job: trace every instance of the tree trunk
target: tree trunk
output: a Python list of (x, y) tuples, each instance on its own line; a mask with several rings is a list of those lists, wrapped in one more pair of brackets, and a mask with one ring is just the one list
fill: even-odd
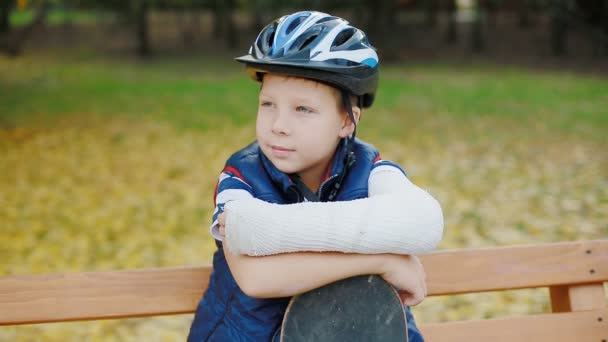
[(379, 24), (378, 23), (380, 19), (378, 10), (379, 6), (377, 6), (376, 2), (372, 0), (364, 0), (363, 3), (364, 11), (367, 15), (366, 16), (367, 21), (366, 26), (366, 31), (370, 37), (374, 37), (374, 41), (380, 40)]
[(567, 53), (567, 5), (566, 0), (555, 0), (551, 2), (551, 48), (553, 55), (558, 56), (563, 55)]
[(519, 0), (517, 3), (517, 10), (519, 19), (518, 22), (520, 28), (530, 28), (531, 26), (529, 1), (527, 0)]
[(604, 3), (604, 9), (602, 12), (602, 24), (600, 28), (600, 34), (602, 35), (600, 39), (600, 45), (603, 50), (601, 53), (608, 55), (608, 3)]
[(393, 2), (389, 0), (366, 0), (364, 4), (368, 22), (367, 25), (367, 30), (373, 41), (380, 42), (381, 48), (385, 49), (391, 47), (386, 44), (390, 39), (393, 34), (392, 30), (395, 26), (396, 20), (396, 14), (392, 7)]
[(446, 42), (451, 45), (458, 41), (458, 34), (456, 24), (456, 0), (448, 0), (448, 25), (446, 37)]
[(7, 34), (9, 33), (10, 29), (10, 14), (14, 4), (12, 0), (0, 0), (0, 35)]
[(474, 18), (472, 23), (471, 34), (472, 43), (471, 47), (474, 52), (480, 52), (484, 50), (485, 44), (483, 34), (483, 30), (484, 14), (483, 10), (482, 5), (479, 0), (475, 3), (474, 14)]
[(427, 27), (431, 28), (435, 28), (437, 24), (437, 12), (438, 8), (437, 4), (437, 0), (426, 0), (428, 1), (424, 1), (425, 19), (427, 20), (425, 20)]
[(369, 22), (367, 16), (365, 4), (361, 1), (356, 1), (354, 5), (353, 6), (354, 18), (354, 22), (355, 26), (361, 29), (368, 34), (371, 33), (368, 26)]
[(490, 29), (496, 29), (498, 16), (499, 4), (494, 0), (485, 0), (487, 1), (483, 1), (483, 7), (485, 11), (485, 16), (484, 20), (486, 24), (486, 26)]
[(202, 28), (201, 21), (201, 10), (197, 7), (194, 11), (191, 24), (192, 26), (193, 42), (194, 44), (201, 35), (201, 26)]
[(236, 24), (234, 16), (235, 16), (235, 8), (236, 4), (234, 0), (226, 0), (222, 2), (224, 2), (226, 7), (224, 21), (227, 26), (226, 33), (226, 38), (227, 46), (231, 48), (236, 48), (238, 41)]
[(260, 32), (264, 25), (262, 17), (262, 10), (263, 12), (261, 1), (259, 0), (253, 0), (252, 3), (251, 16), (252, 14), (251, 31), (254, 32)]
[(75, 27), (72, 17), (68, 14), (73, 8), (73, 4), (67, 1), (63, 1), (60, 5), (60, 9), (66, 14), (61, 25), (63, 42), (67, 45), (71, 43), (73, 38), (74, 27)]
[(224, 2), (221, 0), (215, 0), (212, 5), (213, 19), (213, 39), (220, 40), (224, 35), (224, 28), (225, 24), (223, 20), (225, 16), (224, 14), (225, 10)]
[(141, 0), (136, 4), (135, 15), (136, 36), (137, 42), (137, 54), (141, 57), (146, 57), (150, 55), (149, 36), (148, 13), (149, 5), (147, 0)]
[(387, 60), (398, 58), (400, 40), (403, 39), (403, 34), (398, 31), (397, 18), (397, 10), (394, 5), (394, 2), (390, 0), (380, 0), (376, 1), (366, 1), (367, 10), (368, 28), (369, 38), (373, 45), (380, 51), (382, 59)]

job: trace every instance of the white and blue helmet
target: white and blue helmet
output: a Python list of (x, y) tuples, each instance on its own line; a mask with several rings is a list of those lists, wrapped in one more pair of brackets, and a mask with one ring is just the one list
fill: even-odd
[(344, 19), (324, 13), (312, 11), (303, 11), (281, 17), (262, 29), (247, 55), (235, 59), (248, 65), (252, 78), (260, 81), (263, 73), (268, 72), (304, 77), (326, 83), (346, 91), (358, 97), (360, 106), (369, 107), (373, 102), (377, 88), (379, 73), (379, 60), (376, 51), (369, 42), (364, 32), (352, 26)]

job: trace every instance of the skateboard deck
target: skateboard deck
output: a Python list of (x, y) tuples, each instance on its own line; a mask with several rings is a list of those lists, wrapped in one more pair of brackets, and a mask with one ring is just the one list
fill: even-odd
[(391, 341), (407, 342), (407, 325), (404, 307), (396, 290), (380, 276), (374, 275), (364, 275), (341, 280), (293, 297), (286, 310), (282, 325), (280, 342), (344, 341)]

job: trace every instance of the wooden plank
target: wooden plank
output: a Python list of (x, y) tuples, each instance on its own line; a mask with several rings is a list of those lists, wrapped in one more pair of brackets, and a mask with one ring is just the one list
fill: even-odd
[(474, 321), (453, 322), (422, 325), (420, 328), (427, 342), (447, 342), (478, 341), (506, 342), (521, 341), (549, 341), (553, 342), (590, 341), (608, 341), (608, 309), (599, 310), (563, 313), (547, 314)]
[(189, 268), (173, 268), (151, 269), (30, 276), (13, 276), (0, 278), (0, 325), (37, 323), (110, 318), (135, 317), (193, 312), (208, 284), (208, 280), (211, 269), (207, 267), (191, 267)]
[[(207, 284), (211, 269), (207, 267), (170, 268), (49, 275), (0, 277), (0, 325), (108, 318), (131, 317), (193, 312)], [(444, 251), (422, 257), (426, 270), (429, 295), (436, 295), (570, 284), (576, 284), (608, 281), (608, 240), (551, 244), (544, 245)]]
[(421, 260), (426, 270), (429, 295), (441, 295), (510, 289), (542, 287), (558, 285), (608, 282), (608, 240), (571, 242), (535, 245), (442, 251), (423, 256)]
[(595, 284), (588, 284), (569, 286), (569, 290), (570, 304), (572, 311), (579, 311), (597, 309), (602, 309), (607, 307), (606, 302), (606, 297), (604, 291), (603, 283), (597, 283)]

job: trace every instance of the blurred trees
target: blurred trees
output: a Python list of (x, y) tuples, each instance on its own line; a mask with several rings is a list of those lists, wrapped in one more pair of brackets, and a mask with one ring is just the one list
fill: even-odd
[(31, 1), (31, 6), (35, 14), (30, 22), (17, 30), (13, 30), (10, 21), (10, 16), (15, 6), (15, 2), (11, 0), (0, 0), (0, 48), (10, 56), (14, 57), (20, 54), (23, 46), (26, 41), (31, 35), (37, 27), (41, 26), (44, 22), (51, 4), (47, 1), (42, 0), (36, 1)]
[[(201, 13), (211, 13), (211, 39), (233, 49), (243, 42), (238, 39), (245, 32), (250, 36), (271, 20), (289, 12), (307, 9), (331, 12), (348, 18), (367, 32), (376, 46), (386, 54), (398, 54), (398, 50), (403, 47), (404, 37), (415, 27), (424, 27), (426, 33), (440, 29), (445, 38), (443, 44), (456, 45), (464, 38), (470, 52), (482, 52), (486, 49), (489, 32), (496, 28), (499, 16), (503, 14), (516, 16), (519, 29), (526, 30), (533, 28), (542, 17), (547, 24), (549, 34), (546, 43), (547, 49), (556, 55), (565, 54), (568, 48), (568, 36), (572, 29), (582, 30), (588, 38), (594, 41), (599, 55), (608, 51), (608, 0), (394, 0), (353, 0), (349, 1), (327, 0), (125, 0), (19, 0), (19, 4), (26, 4), (29, 9), (36, 12), (31, 21), (32, 28), (43, 20), (47, 12), (44, 4), (56, 8), (68, 8), (83, 11), (109, 11), (121, 18), (120, 22), (132, 33), (137, 54), (141, 56), (148, 56), (154, 49), (150, 41), (150, 13), (179, 12), (181, 20), (174, 24), (180, 32), (185, 46), (193, 46), (196, 27), (201, 28)], [(20, 41), (11, 37), (11, 13), (15, 7), (15, 0), (0, 0), (0, 41), (6, 51), (8, 47), (7, 41)], [(469, 32), (469, 36), (462, 36), (461, 31)]]

